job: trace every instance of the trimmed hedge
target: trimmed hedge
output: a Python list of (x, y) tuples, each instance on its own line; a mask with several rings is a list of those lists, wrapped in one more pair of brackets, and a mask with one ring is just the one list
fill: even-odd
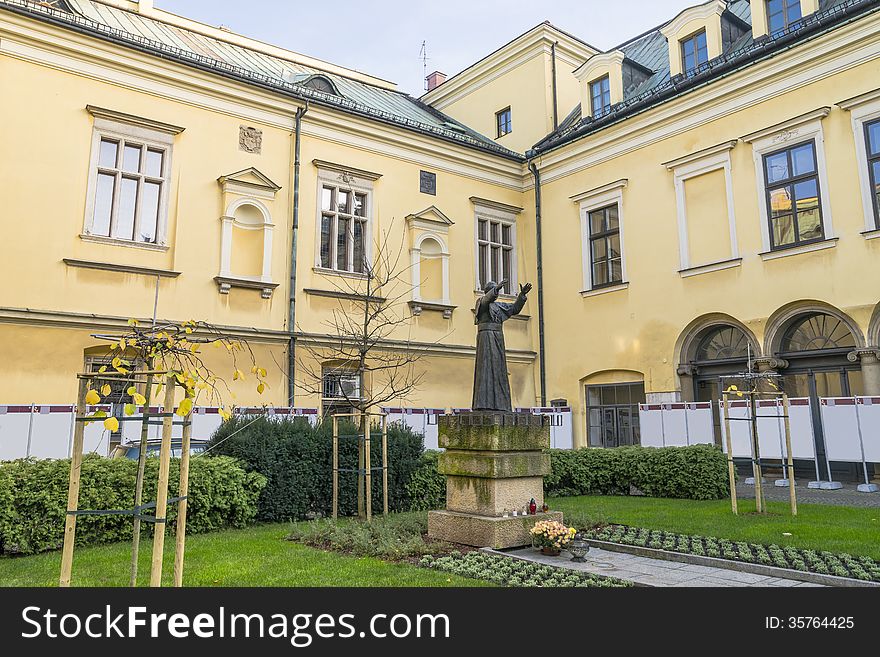
[[(23, 555), (58, 549), (62, 546), (68, 491), (70, 460), (26, 460), (0, 463), (0, 555)], [(199, 458), (191, 459), (187, 527), (187, 532), (195, 534), (233, 527), (243, 527), (255, 520), (257, 499), (267, 480), (260, 475), (246, 472), (233, 458)], [(133, 505), (137, 462), (129, 459), (109, 459), (89, 454), (83, 459), (79, 505), (82, 510), (130, 509)], [(123, 515), (80, 516), (77, 521), (77, 545), (107, 543), (132, 539), (132, 517)], [(148, 458), (146, 466), (144, 501), (154, 501), (158, 472), (158, 458)], [(169, 497), (177, 496), (179, 480), (179, 464), (176, 459), (172, 461), (169, 488)], [(176, 517), (176, 505), (169, 505), (168, 530), (174, 532)], [(151, 532), (148, 523), (144, 531)]]
[(438, 473), (438, 458), (440, 451), (426, 451), (421, 463), (413, 473), (406, 486), (410, 501), (410, 511), (427, 511), (445, 508), (446, 498), (446, 476)]
[[(332, 511), (332, 423), (326, 422), (314, 428), (305, 418), (254, 418), (241, 417), (225, 422), (214, 434), (211, 454), (223, 454), (234, 457), (245, 463), (248, 470), (260, 473), (269, 480), (258, 501), (258, 519), (273, 522), (304, 519), (330, 515)], [(415, 472), (422, 467), (423, 437), (400, 425), (388, 425), (388, 479), (390, 511), (409, 511), (412, 499), (422, 500), (424, 494), (408, 486)], [(356, 489), (357, 443), (355, 426), (340, 421), (339, 460), (339, 515), (353, 515), (356, 511)], [(372, 483), (372, 507), (375, 514), (382, 511), (381, 433), (377, 427), (372, 435), (371, 448)]]
[(727, 459), (721, 450), (709, 445), (696, 445), (687, 447), (650, 448), (640, 447), (626, 447), (614, 449), (601, 449), (587, 448), (571, 451), (551, 450), (552, 473), (545, 480), (545, 494), (558, 497), (589, 495), (629, 495), (632, 487), (651, 497), (703, 500), (720, 499), (729, 495)]

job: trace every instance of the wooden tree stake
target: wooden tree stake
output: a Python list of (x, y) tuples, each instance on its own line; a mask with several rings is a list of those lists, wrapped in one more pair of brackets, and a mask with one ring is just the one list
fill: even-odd
[(192, 419), (190, 415), (185, 419), (182, 438), (179, 483), (179, 497), (176, 533), (175, 557), (173, 571), (174, 587), (183, 587), (183, 576), (186, 536), (186, 530), (188, 503), (187, 497), (188, 493), (190, 454), (190, 447), (192, 431)]
[(725, 430), (728, 462), (729, 483), (732, 511), (735, 515), (738, 515), (738, 509), (736, 487), (736, 474), (733, 459), (732, 442), (730, 413), (730, 400), (729, 393), (725, 391), (723, 394)]
[[(148, 448), (150, 408), (152, 398), (153, 374), (148, 374), (146, 382), (144, 410), (142, 414), (142, 422), (134, 501), (135, 513), (133, 524), (132, 553), (130, 572), (130, 587), (135, 587), (137, 583), (140, 538), (141, 528), (140, 508), (143, 498), (143, 486), (145, 473), (146, 453)], [(152, 361), (147, 366), (148, 370), (152, 370)]]
[(387, 427), (387, 415), (383, 415), (382, 420), (382, 460), (383, 506), (383, 514), (387, 516), (389, 511), (388, 506), (388, 450)]
[(338, 427), (338, 418), (333, 415), (332, 424), (333, 429), (332, 446), (332, 490), (333, 494), (332, 503), (332, 517), (335, 521), (338, 517), (338, 497), (339, 493), (338, 484), (338, 450), (339, 446)]
[(789, 480), (791, 514), (797, 517), (797, 496), (795, 488), (795, 479), (791, 440), (790, 413), (790, 401), (787, 393), (784, 393), (782, 397), (784, 418), (785, 440), (787, 456), (788, 482)]
[(88, 390), (89, 382), (85, 379), (80, 379), (78, 389), (77, 404), (75, 410), (75, 425), (70, 468), (68, 497), (63, 546), (60, 582), (60, 587), (70, 587), (71, 579), (77, 517), (74, 512), (78, 511), (78, 505), (85, 425), (85, 421), (79, 420), (87, 414), (85, 399)]
[(365, 496), (366, 516), (367, 522), (371, 522), (372, 516), (372, 482), (371, 459), (371, 424), (369, 415), (365, 415), (364, 452), (364, 462)]
[(151, 587), (161, 587), (164, 543), (166, 528), (168, 489), (173, 421), (174, 402), (176, 385), (174, 376), (168, 376), (166, 380), (166, 384), (163, 424), (163, 432), (161, 446), (155, 515), (156, 519), (154, 534), (150, 583)]

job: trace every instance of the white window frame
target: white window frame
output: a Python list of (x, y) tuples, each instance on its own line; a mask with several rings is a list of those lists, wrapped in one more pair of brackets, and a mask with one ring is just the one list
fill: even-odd
[(501, 296), (514, 297), (518, 292), (518, 250), (517, 217), (518, 212), (488, 205), (482, 205), (475, 202), (474, 237), (474, 254), (475, 292), (482, 294), (482, 283), (480, 279), (480, 250), (479, 221), (484, 220), (509, 226), (511, 230), (511, 252), (510, 279), (507, 292)]
[[(572, 202), (578, 203), (581, 226), (581, 239), (583, 282), (582, 295), (590, 295), (616, 291), (628, 287), (629, 283), (625, 242), (625, 216), (623, 198), (623, 191), (628, 185), (628, 179), (623, 179), (571, 197)], [(592, 277), (592, 259), (590, 249), (590, 225), (589, 216), (590, 212), (608, 207), (616, 204), (618, 209), (622, 280), (615, 284), (594, 288)]]
[[(738, 141), (729, 141), (714, 147), (706, 149), (664, 164), (673, 174), (675, 191), (680, 255), (680, 273), (684, 276), (696, 270), (707, 271), (716, 271), (726, 265), (735, 266), (739, 264), (740, 256), (738, 244), (730, 152), (736, 145)], [(686, 181), (720, 170), (724, 172), (725, 180), (725, 192), (728, 211), (729, 236), (731, 245), (730, 257), (717, 262), (693, 263), (690, 258), (686, 189)]]
[(865, 230), (863, 234), (868, 239), (880, 237), (880, 217), (875, 216), (875, 210), (873, 194), (871, 187), (871, 176), (868, 164), (868, 154), (865, 128), (866, 124), (880, 120), (880, 88), (878, 90), (838, 104), (842, 109), (850, 112), (855, 143), (861, 195), (864, 214), (864, 220)]
[[(365, 265), (369, 266), (373, 261), (373, 223), (374, 187), (371, 180), (356, 176), (350, 173), (336, 169), (324, 169), (319, 167), (317, 179), (316, 201), (315, 248), (314, 267), (315, 271), (326, 274), (364, 278), (367, 274), (345, 270), (335, 269), (336, 259), (332, 257), (331, 268), (323, 267), (321, 260), (321, 227), (324, 212), (322, 206), (323, 189), (326, 185), (354, 193), (362, 193), (366, 195), (364, 250)], [(348, 258), (353, 258), (353, 248)]]
[[(89, 168), (89, 175), (83, 232), (81, 238), (88, 241), (125, 246), (150, 250), (168, 250), (168, 214), (173, 156), (174, 137), (176, 133), (157, 130), (132, 123), (112, 119), (95, 114)], [(136, 142), (144, 147), (163, 151), (163, 173), (156, 230), (156, 243), (151, 243), (93, 234), (93, 229), (101, 142), (104, 138), (115, 141), (125, 141)], [(142, 197), (138, 195), (136, 216), (140, 216)]]
[[(742, 137), (742, 141), (752, 145), (755, 168), (758, 206), (760, 220), (763, 251), (761, 255), (765, 260), (824, 249), (835, 245), (837, 239), (833, 226), (825, 151), (825, 141), (822, 121), (831, 111), (831, 107), (824, 107), (762, 130)], [(782, 150), (793, 144), (804, 143), (813, 141), (815, 146), (819, 183), (820, 203), (825, 239), (819, 242), (782, 249), (771, 250), (770, 226), (766, 198), (766, 180), (764, 172), (764, 156), (771, 153)]]

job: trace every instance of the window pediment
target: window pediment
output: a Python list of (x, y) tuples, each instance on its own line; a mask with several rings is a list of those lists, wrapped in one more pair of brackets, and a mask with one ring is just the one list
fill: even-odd
[(254, 167), (250, 167), (246, 169), (219, 177), (218, 181), (224, 193), (231, 193), (245, 195), (253, 195), (273, 199), (281, 187), (275, 183), (267, 176)]
[(454, 223), (451, 219), (435, 206), (433, 205), (417, 213), (412, 214), (406, 217), (407, 223), (413, 228), (438, 232), (447, 233), (449, 229)]

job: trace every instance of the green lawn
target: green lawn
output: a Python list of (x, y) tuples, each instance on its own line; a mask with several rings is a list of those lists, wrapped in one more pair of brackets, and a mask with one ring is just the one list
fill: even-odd
[(732, 514), (729, 500), (701, 501), (629, 497), (589, 497), (556, 498), (549, 502), (553, 510), (564, 511), (567, 524), (582, 525), (598, 522), (612, 523), (758, 543), (863, 555), (880, 560), (880, 508), (837, 507), (817, 505), (799, 505), (798, 517), (792, 517), (787, 503), (769, 503), (769, 515), (755, 515), (755, 500), (739, 500), (739, 517)]
[[(482, 586), (486, 583), (403, 564), (388, 563), (371, 558), (357, 558), (325, 552), (284, 540), (292, 527), (285, 523), (193, 536), (188, 539), (184, 583), (188, 586), (330, 587), (336, 586), (389, 587), (427, 587)], [(73, 586), (128, 586), (131, 543), (121, 543), (104, 546), (78, 548), (75, 554), (73, 573)], [(57, 586), (60, 567), (60, 551), (32, 556), (0, 559), (0, 586)], [(151, 542), (144, 541), (140, 551), (141, 586), (148, 583)], [(174, 539), (166, 540), (165, 567), (165, 585), (170, 585), (173, 562)]]

